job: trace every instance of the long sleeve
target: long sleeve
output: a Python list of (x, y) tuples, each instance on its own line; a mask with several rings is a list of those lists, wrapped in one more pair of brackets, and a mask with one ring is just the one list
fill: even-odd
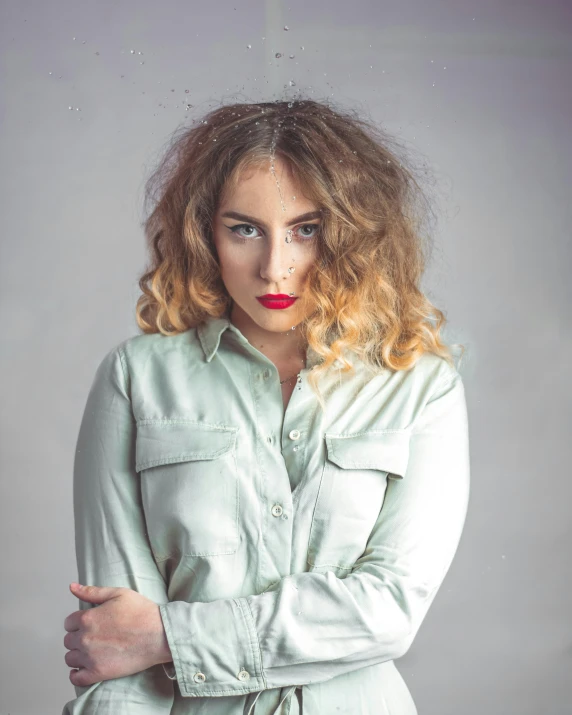
[[(86, 585), (125, 587), (136, 590), (157, 603), (168, 602), (166, 586), (153, 559), (146, 533), (137, 474), (134, 467), (135, 427), (129, 396), (129, 379), (120, 346), (108, 353), (100, 363), (90, 390), (79, 431), (74, 462), (73, 487), (76, 556), (79, 582)], [(62, 715), (155, 715), (170, 713), (174, 697), (172, 683), (166, 676), (162, 667), (158, 665), (130, 676), (95, 683), (87, 687), (74, 686), (77, 697), (64, 706)], [(79, 608), (83, 610), (94, 606), (80, 600)]]
[[(407, 652), (451, 564), (460, 541), (468, 506), (470, 481), (468, 423), (464, 387), (458, 372), (437, 384), (433, 394), (410, 428), (409, 457), (404, 475), (390, 475), (383, 505), (364, 552), (344, 579), (332, 573), (305, 572), (288, 575), (260, 595), (191, 603), (176, 601), (164, 604), (160, 608), (182, 696), (220, 696), (286, 686), (321, 682), (364, 667), (401, 657)], [(239, 667), (247, 671), (245, 678), (236, 677)]]

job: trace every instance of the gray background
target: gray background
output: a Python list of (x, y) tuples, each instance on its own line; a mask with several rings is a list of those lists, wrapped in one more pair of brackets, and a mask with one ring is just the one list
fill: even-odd
[(2, 562), (0, 715), (56, 715), (73, 695), (65, 659), (63, 619), (78, 607), (67, 586), (76, 577), (72, 505), (72, 463), (77, 430), (95, 368), (108, 349), (137, 331), (134, 315), (138, 277), (146, 258), (141, 226), (143, 183), (173, 129), (224, 101), (274, 100), (291, 80), (307, 95), (356, 106), (428, 160), (439, 177), (437, 245), (425, 283), (427, 292), (450, 318), (446, 338), (465, 343), (468, 353), (462, 366), (470, 414), (472, 491), (466, 527), (455, 561), (409, 653), (397, 662), (422, 715), (562, 715), (569, 712), (572, 651), (570, 606), (571, 414), (570, 235), (571, 213), (572, 4), (564, 2), (347, 1), (277, 2), (75, 1), (29, 2), (2, 2), (0, 29), (2, 65), (1, 201), (2, 441)]

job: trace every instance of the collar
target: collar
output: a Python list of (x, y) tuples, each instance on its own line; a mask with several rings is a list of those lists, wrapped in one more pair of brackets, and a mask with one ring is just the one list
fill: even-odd
[[(218, 318), (209, 317), (197, 327), (197, 334), (205, 355), (206, 361), (210, 362), (216, 353), (219, 347), (222, 335), (227, 329), (232, 331), (240, 342), (250, 345), (248, 340), (234, 324), (233, 325), (228, 317), (225, 316)], [(323, 359), (309, 346), (307, 352), (306, 368), (311, 369)]]

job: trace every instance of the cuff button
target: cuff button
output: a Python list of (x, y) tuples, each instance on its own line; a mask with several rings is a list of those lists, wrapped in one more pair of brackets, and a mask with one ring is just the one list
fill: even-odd
[(205, 682), (206, 678), (206, 677), (202, 672), (198, 672), (194, 674), (193, 679), (195, 682), (200, 683)]

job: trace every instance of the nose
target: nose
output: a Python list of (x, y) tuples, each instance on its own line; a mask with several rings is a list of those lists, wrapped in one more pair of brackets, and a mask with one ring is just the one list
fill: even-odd
[(292, 251), (291, 244), (286, 242), (287, 229), (279, 229), (273, 232), (264, 245), (260, 260), (260, 276), (269, 283), (281, 284), (285, 278), (288, 278), (291, 274), (288, 269), (295, 266), (292, 255)]

